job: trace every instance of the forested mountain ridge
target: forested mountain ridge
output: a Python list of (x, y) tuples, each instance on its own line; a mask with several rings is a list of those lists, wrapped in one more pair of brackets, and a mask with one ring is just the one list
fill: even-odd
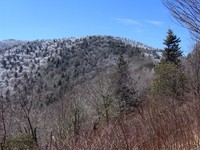
[[(108, 36), (87, 36), (89, 37), (81, 38), (58, 39), (50, 40), (40, 40), (24, 42), (19, 43), (11, 48), (6, 48), (5, 52), (0, 56), (0, 67), (1, 71), (0, 74), (1, 78), (0, 83), (0, 87), (2, 90), (2, 95), (7, 95), (8, 96), (18, 89), (21, 89), (20, 85), (24, 85), (28, 86), (28, 81), (33, 86), (38, 86), (37, 90), (41, 92), (40, 88), (45, 89), (51, 93), (57, 89), (61, 86), (65, 89), (73, 85), (76, 85), (87, 80), (95, 77), (97, 73), (102, 72), (106, 70), (115, 66), (118, 58), (121, 53), (125, 55), (126, 59), (132, 64), (140, 66), (145, 62), (150, 65), (157, 61), (161, 58), (162, 51), (145, 45), (141, 43), (125, 39)], [(26, 81), (26, 83), (22, 82)]]
[(6, 51), (6, 49), (7, 49), (23, 44), (27, 42), (25, 41), (10, 39), (8, 40), (6, 40), (0, 41), (0, 53), (2, 53)]

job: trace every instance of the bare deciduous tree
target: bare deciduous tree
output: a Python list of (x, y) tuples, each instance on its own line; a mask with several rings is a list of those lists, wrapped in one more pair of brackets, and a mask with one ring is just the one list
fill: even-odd
[(200, 43), (197, 43), (194, 47), (193, 52), (189, 55), (188, 59), (188, 63), (186, 65), (186, 69), (189, 71), (190, 75), (190, 85), (193, 93), (198, 100), (200, 97)]
[(198, 0), (163, 0), (164, 5), (168, 8), (172, 15), (178, 22), (180, 25), (188, 29), (192, 34), (193, 35), (199, 40), (200, 40), (200, 1)]
[(78, 142), (79, 137), (81, 129), (86, 120), (86, 114), (85, 114), (82, 102), (83, 101), (82, 96), (81, 90), (78, 88), (72, 88), (69, 93), (64, 94), (62, 93), (63, 96), (59, 98), (58, 99), (57, 103), (53, 104), (50, 107), (50, 112), (48, 112), (50, 116), (49, 124), (51, 124), (52, 131), (50, 141), (50, 146), (49, 144), (50, 147), (52, 142), (53, 146), (53, 147), (63, 149), (67, 144), (66, 142), (68, 138), (73, 137), (74, 137), (74, 143)]
[(88, 95), (87, 96), (87, 100), (89, 103), (89, 104), (94, 110), (98, 117), (98, 120), (96, 120), (97, 122), (96, 121), (94, 125), (95, 127), (96, 123), (103, 120), (107, 122), (108, 125), (110, 118), (111, 118), (116, 115), (117, 111), (118, 111), (117, 107), (117, 103), (116, 100), (113, 95), (114, 91), (111, 78), (110, 75), (104, 75), (104, 76), (100, 74), (98, 80), (96, 80), (87, 85), (85, 89)]

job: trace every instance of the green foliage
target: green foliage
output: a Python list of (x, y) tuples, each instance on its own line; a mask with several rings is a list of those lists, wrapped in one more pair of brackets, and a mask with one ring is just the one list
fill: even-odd
[(155, 78), (153, 82), (153, 86), (152, 91), (154, 95), (165, 96), (174, 96), (179, 97), (183, 96), (186, 88), (187, 78), (186, 76), (178, 66), (174, 64), (162, 62), (156, 66), (155, 69)]
[(30, 134), (24, 133), (21, 134), (15, 137), (11, 138), (7, 140), (5, 146), (5, 150), (35, 150), (37, 146), (36, 145)]
[(153, 95), (166, 96), (179, 98), (183, 96), (185, 92), (187, 82), (187, 78), (182, 69), (180, 63), (180, 58), (182, 55), (182, 51), (180, 50), (179, 43), (182, 40), (175, 35), (171, 29), (169, 29), (167, 33), (167, 37), (164, 41), (165, 46), (166, 44), (165, 50), (164, 48), (163, 58), (159, 64), (155, 67), (155, 78), (153, 82), (153, 87), (152, 89)]
[(163, 44), (167, 46), (164, 49), (164, 56), (162, 61), (169, 62), (167, 63), (172, 63), (178, 65), (180, 63), (180, 59), (179, 59), (182, 55), (182, 51), (180, 49), (179, 44), (181, 40), (179, 39), (181, 38), (177, 38), (176, 34), (175, 36), (172, 30), (170, 28), (167, 33), (167, 35), (166, 39), (165, 39)]

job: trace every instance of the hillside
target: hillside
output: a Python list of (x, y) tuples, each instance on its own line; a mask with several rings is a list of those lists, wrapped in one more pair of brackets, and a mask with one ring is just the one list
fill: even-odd
[[(143, 64), (145, 67), (145, 64), (151, 68), (153, 63), (159, 61), (161, 54), (161, 50), (155, 49), (147, 46), (138, 42), (132, 41), (125, 39), (118, 38), (107, 36), (87, 36), (89, 37), (76, 39), (76, 38), (65, 39), (43, 40), (31, 41), (24, 43), (19, 44), (11, 48), (7, 48), (4, 54), (0, 58), (0, 70), (1, 70), (0, 74), (1, 78), (0, 83), (0, 87), (3, 91), (3, 95), (8, 95), (19, 89), (21, 84), (23, 84), (23, 81), (28, 80), (32, 86), (38, 86), (38, 92), (43, 87), (50, 93), (62, 85), (63, 88), (66, 89), (71, 86), (79, 84), (86, 81), (90, 80), (95, 77), (98, 73), (103, 72), (107, 70), (111, 70), (116, 64), (120, 53), (124, 54), (127, 60), (134, 67), (131, 67), (135, 69), (140, 68)], [(51, 94), (51, 101), (54, 99)]]
[(1, 54), (5, 52), (7, 48), (8, 49), (19, 45), (26, 43), (25, 41), (16, 40), (12, 39), (8, 39), (10, 40), (6, 40), (0, 41), (0, 52)]
[[(95, 124), (102, 122), (106, 122), (120, 115), (122, 111), (128, 112), (141, 103), (146, 94), (150, 89), (152, 78), (153, 80), (154, 66), (161, 60), (162, 51), (145, 45), (141, 43), (125, 39), (108, 36), (89, 36), (84, 38), (77, 38), (46, 40), (39, 40), (20, 43), (9, 48), (3, 49), (4, 53), (0, 56), (0, 87), (1, 91), (0, 102), (0, 109), (2, 116), (0, 119), (2, 123), (0, 127), (1, 132), (0, 137), (1, 142), (8, 142), (3, 144), (4, 147), (11, 147), (11, 149), (16, 146), (14, 140), (28, 140), (27, 142), (33, 143), (28, 146), (39, 145), (43, 150), (46, 144), (52, 146), (53, 138), (66, 139), (74, 135), (78, 135), (84, 129), (90, 129)], [(127, 92), (128, 101), (123, 104), (119, 101), (118, 92), (118, 86)], [(120, 63), (125, 64), (120, 70)], [(122, 79), (123, 82), (118, 82)]]

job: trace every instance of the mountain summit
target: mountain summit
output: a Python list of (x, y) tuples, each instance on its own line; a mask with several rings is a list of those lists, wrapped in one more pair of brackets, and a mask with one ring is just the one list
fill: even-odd
[[(25, 80), (27, 85), (37, 86), (37, 89), (46, 89), (50, 94), (55, 92), (54, 88), (62, 85), (62, 88), (66, 89), (73, 85), (77, 85), (89, 80), (95, 78), (98, 73), (111, 69), (116, 66), (119, 55), (123, 54), (126, 60), (130, 62), (129, 64), (135, 69), (141, 68), (143, 66), (151, 66), (161, 58), (162, 51), (148, 46), (138, 42), (120, 38), (108, 36), (88, 36), (84, 38), (57, 39), (49, 40), (40, 40), (24, 42), (20, 42), (13, 40), (7, 43), (7, 47), (1, 50), (5, 52), (0, 57), (0, 78), (0, 87), (3, 91), (2, 94), (7, 96), (21, 89), (21, 85)], [(10, 43), (11, 48), (8, 47)]]

